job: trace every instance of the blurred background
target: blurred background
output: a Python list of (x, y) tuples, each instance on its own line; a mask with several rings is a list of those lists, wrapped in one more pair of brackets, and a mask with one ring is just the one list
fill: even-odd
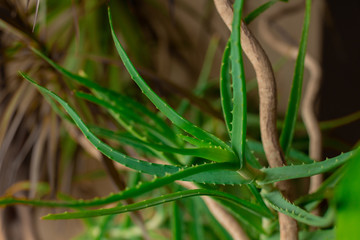
[[(107, 116), (103, 110), (83, 101), (76, 100), (72, 90), (78, 87), (62, 76), (31, 51), (30, 47), (39, 49), (54, 61), (70, 71), (86, 76), (103, 86), (125, 94), (147, 105), (150, 109), (154, 110), (131, 80), (115, 51), (108, 24), (107, 5), (111, 7), (115, 30), (136, 68), (154, 90), (176, 109), (183, 98), (191, 103), (191, 109), (183, 114), (192, 121), (219, 136), (225, 135), (219, 99), (219, 72), (223, 51), (230, 33), (217, 13), (212, 0), (125, 0), (111, 1), (79, 0), (65, 1), (43, 0), (20, 1), (0, 0), (0, 196), (17, 192), (18, 196), (35, 197), (35, 193), (53, 200), (57, 192), (84, 199), (105, 195), (120, 188), (109, 175), (109, 169), (100, 154), (92, 147), (75, 127), (62, 121), (39, 92), (19, 76), (18, 71), (28, 73), (41, 84), (56, 92), (76, 108), (83, 119), (92, 124), (106, 124)], [(358, 143), (360, 134), (360, 103), (359, 99), (360, 81), (360, 49), (359, 18), (360, 2), (356, 0), (343, 2), (332, 0), (313, 0), (308, 52), (320, 70), (319, 80), (321, 84), (315, 107), (319, 121), (326, 121), (342, 118), (334, 124), (323, 127), (323, 157), (331, 157), (342, 151), (347, 151)], [(277, 49), (268, 34), (272, 34), (275, 40), (297, 47), (300, 40), (305, 5), (303, 0), (289, 0), (289, 2), (278, 2), (261, 16), (248, 25), (263, 46), (273, 64), (278, 88), (278, 113), (281, 120), (285, 113), (294, 70), (295, 60)], [(80, 239), (86, 239), (85, 226), (92, 231), (99, 231), (89, 223), (84, 224), (79, 221), (39, 221), (40, 217), (51, 211), (62, 210), (37, 209), (21, 206), (14, 206), (0, 209), (1, 218), (0, 239), (69, 239), (76, 236)], [(249, 98), (249, 137), (259, 140), (258, 101), (255, 75), (250, 63), (245, 59)], [(294, 147), (306, 152), (308, 148), (308, 137), (299, 117), (299, 127), (294, 140)], [(245, 1), (244, 16), (267, 1)], [(134, 239), (142, 234), (136, 229), (131, 236), (122, 235), (126, 239)], [(153, 227), (166, 236), (170, 235), (161, 226), (163, 222)], [(307, 70), (304, 80), (304, 92), (312, 73)], [(126, 169), (116, 166), (126, 180), (129, 174)], [(129, 155), (136, 155), (132, 149), (124, 149)], [(202, 89), (201, 93), (194, 91), (199, 85)], [(152, 213), (144, 218), (153, 218)], [(123, 234), (119, 228), (118, 236)]]

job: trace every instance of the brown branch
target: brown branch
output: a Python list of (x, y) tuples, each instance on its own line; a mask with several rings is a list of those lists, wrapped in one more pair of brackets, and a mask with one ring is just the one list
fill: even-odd
[[(319, 123), (316, 117), (315, 108), (318, 92), (319, 92), (321, 76), (321, 69), (320, 65), (311, 54), (307, 54), (305, 58), (305, 66), (308, 70), (310, 74), (308, 83), (304, 92), (301, 109), (302, 118), (309, 136), (309, 154), (312, 159), (319, 161), (322, 159), (322, 136)], [(283, 39), (277, 38), (272, 34), (271, 30), (275, 25), (275, 21), (291, 13), (300, 9), (298, 5), (285, 8), (272, 14), (265, 14), (263, 18), (260, 19), (259, 24), (260, 32), (271, 47), (283, 55), (295, 60), (298, 54), (298, 48), (291, 44), (289, 36), (285, 35)], [(322, 183), (322, 175), (311, 176), (309, 193), (315, 192)], [(284, 31), (280, 32), (284, 35)], [(301, 6), (303, 6), (302, 2)]]
[[(241, 38), (242, 48), (252, 64), (256, 74), (259, 89), (260, 115), (260, 128), (262, 140), (266, 156), (270, 166), (273, 167), (280, 167), (285, 165), (284, 157), (279, 143), (276, 125), (276, 117), (277, 99), (275, 78), (273, 72), (271, 64), (266, 54), (260, 44), (252, 34), (243, 22), (241, 25)], [(280, 237), (282, 240), (289, 239), (298, 239), (298, 229), (296, 221), (289, 216), (279, 213), (280, 233)], [(230, 2), (226, 0), (214, 0), (217, 9), (220, 15), (227, 26), (231, 31), (231, 26), (233, 17), (233, 13)], [(288, 198), (291, 187), (291, 183), (287, 181), (277, 182), (276, 185), (286, 198)]]

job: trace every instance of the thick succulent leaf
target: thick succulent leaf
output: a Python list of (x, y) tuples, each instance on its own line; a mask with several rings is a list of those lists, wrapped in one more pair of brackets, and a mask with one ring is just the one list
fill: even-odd
[[(101, 138), (110, 139), (114, 139), (124, 144), (127, 144), (133, 147), (148, 156), (154, 156), (163, 159), (167, 161), (173, 165), (179, 166), (183, 164), (181, 164), (177, 155), (165, 153), (165, 151), (161, 152), (150, 148), (146, 146), (148, 138), (143, 138), (145, 141), (140, 140), (137, 138), (135, 138), (130, 134), (126, 132), (113, 132), (113, 131), (98, 127), (94, 126), (89, 126), (89, 129), (97, 136)], [(157, 142), (161, 145), (165, 143), (158, 140)], [(125, 140), (130, 139), (130, 142)], [(146, 143), (142, 144), (141, 145), (144, 141)], [(120, 138), (118, 139), (115, 138)], [(140, 142), (139, 144), (137, 143)]]
[[(47, 89), (39, 85), (35, 82), (28, 76), (22, 73), (20, 74), (38, 88), (42, 93), (51, 97), (57, 101), (67, 112), (79, 128), (90, 142), (101, 152), (106, 156), (115, 161), (121, 164), (137, 171), (157, 176), (163, 176), (168, 173), (174, 173), (180, 170), (180, 168), (175, 166), (169, 165), (157, 164), (136, 159), (119, 152), (103, 142), (93, 134), (90, 130), (73, 109), (65, 101), (55, 94)], [(242, 179), (239, 174), (233, 171), (215, 170), (210, 173), (202, 173), (185, 179), (183, 180), (192, 181), (203, 183), (235, 184), (242, 184), (247, 182)], [(227, 178), (222, 177), (227, 175)]]
[(268, 9), (273, 5), (278, 2), (281, 1), (285, 1), (283, 0), (272, 0), (263, 4), (254, 10), (250, 13), (244, 18), (244, 22), (247, 24), (251, 23), (251, 22)]
[[(169, 135), (168, 139), (171, 140), (177, 139), (171, 128), (166, 124), (164, 120), (141, 104), (137, 102), (131, 98), (125, 96), (119, 93), (103, 87), (99, 85), (93, 81), (86, 78), (82, 76), (74, 74), (60, 66), (50, 59), (45, 55), (36, 49), (31, 48), (32, 51), (47, 62), (52, 66), (59, 72), (70, 79), (88, 88), (93, 91), (96, 97), (104, 101), (109, 105), (111, 105), (117, 109), (123, 109), (123, 111), (128, 111), (136, 113), (139, 115), (143, 115), (147, 117), (156, 124), (153, 125), (160, 128), (162, 133), (166, 133)], [(131, 126), (125, 123), (120, 124), (127, 129)]]
[[(139, 184), (135, 187), (131, 188), (115, 194), (110, 194), (109, 196), (101, 198), (97, 198), (89, 200), (77, 200), (64, 202), (50, 201), (27, 199), (10, 197), (6, 197), (0, 198), (0, 205), (25, 204), (37, 206), (52, 207), (90, 207), (102, 205), (111, 203), (130, 198), (134, 198), (143, 194), (171, 183), (177, 180), (191, 179), (194, 176), (201, 176), (203, 173), (205, 177), (207, 173), (213, 174), (213, 170), (219, 171), (221, 174), (221, 169), (230, 169), (235, 168), (234, 164), (226, 163), (214, 163), (210, 164), (204, 164), (196, 166), (185, 168), (175, 173), (171, 174), (167, 174), (163, 177), (159, 178), (154, 178), (153, 181)], [(250, 183), (247, 181), (243, 181), (243, 183)], [(224, 178), (224, 174), (220, 176)]]
[(93, 210), (77, 212), (56, 214), (50, 214), (42, 218), (45, 219), (51, 220), (64, 219), (72, 219), (92, 217), (102, 216), (106, 215), (115, 214), (125, 213), (126, 212), (140, 210), (146, 208), (173, 201), (190, 197), (199, 196), (210, 196), (231, 202), (262, 217), (270, 217), (267, 212), (264, 212), (262, 208), (247, 201), (234, 196), (230, 194), (224, 193), (219, 191), (202, 189), (197, 189), (193, 190), (187, 190), (169, 194), (158, 197), (140, 202), (128, 205), (113, 208)]
[(232, 120), (231, 143), (232, 147), (239, 158), (240, 169), (241, 168), (245, 159), (246, 126), (247, 116), (246, 90), (246, 86), (243, 63), (240, 36), (240, 28), (242, 12), (243, 0), (237, 0), (234, 4), (234, 14), (232, 26), (232, 31), (230, 39), (231, 45), (231, 57), (230, 55), (231, 63), (231, 68), (233, 87), (233, 113)]
[(263, 168), (262, 167), (262, 166), (259, 162), (258, 160), (253, 153), (255, 152), (249, 148), (248, 142), (246, 142), (245, 151), (245, 156), (248, 163), (253, 167), (257, 169)]
[(268, 168), (260, 170), (265, 173), (265, 177), (257, 182), (260, 184), (266, 184), (285, 180), (292, 179), (308, 177), (329, 171), (343, 164), (348, 161), (351, 157), (355, 151), (351, 151), (340, 155), (336, 157), (319, 162), (314, 162), (310, 164), (287, 166), (273, 168)]
[[(174, 145), (175, 141), (174, 142), (175, 133), (170, 129), (166, 131), (160, 129), (155, 126), (151, 125), (148, 121), (132, 109), (124, 107), (117, 107), (121, 104), (113, 105), (104, 99), (99, 98), (95, 96), (81, 92), (77, 92), (76, 95), (80, 97), (104, 107), (104, 108), (108, 110), (115, 120), (122, 126), (132, 135), (138, 139), (141, 139), (147, 141), (151, 140), (146, 138), (150, 138), (157, 142)], [(136, 128), (137, 126), (141, 126), (141, 131)]]
[(132, 78), (147, 97), (172, 123), (181, 129), (197, 138), (205, 140), (209, 142), (227, 149), (229, 148), (228, 145), (218, 138), (211, 134), (196, 126), (181, 116), (174, 110), (153, 91), (143, 79), (137, 71), (131, 62), (123, 48), (120, 43), (114, 31), (111, 18), (110, 7), (108, 10), (109, 20), (111, 31), (115, 45), (119, 55), (123, 62), (127, 70)]
[[(104, 100), (104, 99), (97, 98), (96, 96), (89, 94), (81, 92), (76, 92), (76, 96), (97, 104), (100, 106), (102, 106), (108, 110), (114, 112), (114, 115), (121, 117), (126, 120), (134, 123), (139, 124), (149, 129), (153, 128), (152, 127), (149, 123), (144, 120), (144, 118), (143, 118), (126, 108), (118, 108)], [(132, 127), (133, 128), (134, 127), (129, 124), (128, 123), (128, 127)]]
[(246, 185), (253, 195), (258, 203), (259, 203), (259, 205), (263, 207), (263, 209), (269, 213), (270, 214), (272, 214), (270, 210), (266, 205), (260, 193), (257, 188), (256, 188), (254, 184), (248, 184)]
[(220, 77), (220, 89), (221, 101), (222, 109), (228, 133), (229, 133), (229, 137), (231, 138), (231, 132), (232, 128), (231, 124), (232, 120), (232, 111), (233, 107), (232, 98), (231, 81), (231, 77), (230, 72), (231, 72), (230, 59), (230, 42), (229, 40), (225, 48), (222, 61)]
[(333, 216), (333, 212), (331, 208), (325, 217), (320, 217), (312, 214), (306, 211), (284, 199), (280, 192), (276, 191), (262, 195), (267, 201), (270, 207), (277, 211), (289, 216), (295, 219), (300, 222), (313, 226), (320, 227), (327, 227), (332, 224)]
[[(155, 124), (151, 124), (152, 128), (152, 132), (158, 132), (157, 137), (158, 135), (160, 140), (160, 138), (166, 138), (168, 142), (171, 142), (176, 145), (179, 139), (176, 136), (173, 130), (166, 123), (166, 122), (157, 115), (138, 102), (137, 102), (131, 98), (125, 96), (117, 97), (119, 94), (114, 95), (113, 92), (109, 97), (105, 97), (104, 100), (113, 105), (118, 110), (133, 112), (135, 116), (136, 115), (140, 116), (144, 119), (148, 119), (147, 122)], [(101, 99), (101, 96), (105, 96), (106, 92), (100, 95), (99, 99)], [(135, 119), (135, 123), (139, 121)], [(117, 111), (114, 112), (117, 113)]]
[[(302, 163), (305, 164), (313, 163), (314, 161), (305, 154), (301, 152), (294, 149), (290, 149), (288, 157), (290, 158), (288, 161), (288, 162), (296, 164)], [(259, 142), (253, 140), (249, 140), (248, 139), (247, 144), (252, 151), (265, 155), (265, 152), (262, 144)]]
[(300, 102), (302, 89), (302, 85), (304, 72), (304, 68), (305, 58), (307, 46), (308, 36), (310, 20), (311, 6), (311, 0), (306, 0), (306, 5), (305, 18), (302, 33), (298, 56), (296, 62), (295, 69), (291, 91), (287, 111), (285, 116), (284, 125), (281, 133), (280, 140), (280, 144), (285, 154), (287, 154), (290, 148), (292, 141), (294, 133)]
[[(320, 200), (325, 199), (328, 192), (333, 190), (338, 184), (339, 182), (343, 177), (347, 166), (343, 166), (337, 170), (328, 177), (314, 193), (303, 196), (297, 199), (295, 202), (296, 205), (302, 205), (309, 204), (315, 201), (319, 201)], [(305, 209), (307, 209), (306, 207), (305, 205)]]
[(190, 136), (185, 135), (181, 134), (178, 134), (176, 135), (184, 141), (198, 147), (212, 147), (213, 145), (208, 142), (201, 139), (197, 139)]
[(143, 161), (138, 160), (127, 156), (117, 151), (101, 141), (101, 140), (94, 135), (80, 118), (78, 114), (70, 107), (68, 103), (52, 92), (45, 88), (39, 85), (35, 82), (28, 76), (24, 74), (20, 74), (30, 82), (36, 86), (42, 93), (53, 98), (63, 107), (86, 137), (96, 148), (111, 159), (120, 163), (130, 168), (140, 171), (147, 172), (152, 172), (155, 176), (162, 171), (166, 172), (166, 168), (171, 166), (169, 166), (159, 164), (155, 164)]
[(82, 76), (74, 74), (67, 70), (63, 68), (50, 59), (48, 57), (38, 50), (34, 48), (30, 48), (32, 51), (47, 62), (59, 72), (63, 75), (91, 89), (99, 91), (104, 90), (106, 89), (102, 87), (96, 83)]
[(62, 111), (60, 109), (56, 103), (51, 97), (47, 96), (44, 95), (44, 96), (46, 100), (50, 105), (52, 109), (53, 109), (55, 113), (59, 115), (61, 118), (62, 119), (71, 123), (74, 124), (73, 120), (70, 118)]
[(111, 131), (105, 129), (101, 129), (97, 128), (97, 132), (101, 134), (102, 136), (119, 141), (120, 142), (136, 147), (147, 147), (147, 148), (163, 152), (174, 153), (178, 154), (185, 155), (195, 156), (210, 160), (217, 162), (234, 162), (236, 158), (233, 153), (216, 146), (205, 147), (197, 148), (175, 148), (165, 145), (149, 143), (138, 139), (123, 136), (115, 133)]

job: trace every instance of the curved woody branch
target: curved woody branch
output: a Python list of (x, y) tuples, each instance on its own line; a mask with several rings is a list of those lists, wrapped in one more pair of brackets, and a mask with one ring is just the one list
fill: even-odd
[[(242, 21), (241, 28), (241, 38), (242, 48), (255, 70), (259, 89), (260, 128), (262, 140), (266, 156), (270, 166), (273, 167), (280, 167), (286, 164), (284, 160), (284, 156), (279, 143), (276, 125), (277, 100), (275, 79), (271, 64), (265, 52), (259, 43), (244, 23)], [(298, 239), (298, 229), (296, 220), (279, 212), (280, 233), (280, 237), (282, 240), (289, 239)], [(227, 0), (214, 0), (218, 12), (230, 31), (233, 17), (233, 13), (231, 3)], [(286, 198), (289, 198), (289, 194), (291, 189), (291, 185), (289, 181), (283, 181), (276, 184)]]
[[(309, 136), (309, 154), (311, 158), (317, 161), (321, 161), (322, 155), (322, 136), (319, 123), (316, 117), (315, 108), (318, 92), (319, 92), (321, 76), (321, 69), (320, 65), (312, 55), (307, 54), (305, 58), (305, 66), (309, 72), (309, 79), (304, 94), (302, 102), (301, 111), (302, 118)], [(275, 37), (271, 30), (276, 20), (300, 9), (298, 4), (295, 6), (289, 7), (271, 14), (264, 14), (264, 17), (259, 20), (259, 27), (260, 31), (266, 41), (277, 51), (283, 55), (292, 59), (296, 59), (298, 54), (298, 49), (289, 42), (284, 40), (290, 38), (287, 36), (283, 40)], [(311, 176), (309, 193), (315, 192), (322, 183), (322, 175), (316, 175), (312, 177)]]

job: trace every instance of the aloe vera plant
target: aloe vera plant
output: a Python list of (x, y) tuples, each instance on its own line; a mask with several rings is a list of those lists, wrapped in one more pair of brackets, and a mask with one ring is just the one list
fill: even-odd
[[(188, 222), (195, 225), (193, 232), (181, 234), (185, 220), (179, 208), (185, 206), (187, 210), (198, 214), (200, 210), (207, 215), (209, 224), (216, 232), (217, 238), (226, 239), (234, 237), (229, 230), (220, 225), (210, 203), (198, 199), (199, 196), (211, 196), (216, 205), (221, 207), (231, 215), (235, 224), (246, 228), (243, 239), (277, 239), (279, 219), (277, 213), (283, 214), (298, 222), (299, 230), (298, 236), (302, 239), (333, 239), (336, 207), (331, 203), (323, 215), (316, 215), (310, 212), (323, 200), (331, 200), (331, 193), (344, 174), (343, 166), (350, 160), (359, 157), (360, 148), (320, 162), (315, 162), (305, 154), (296, 150), (291, 147), (301, 95), (307, 40), (310, 18), (311, 1), (307, 0), (303, 31), (294, 73), (294, 77), (291, 94), (280, 141), (287, 165), (270, 168), (266, 163), (258, 161), (258, 156), (267, 154), (262, 143), (247, 138), (247, 102), (245, 74), (242, 53), (241, 30), (243, 0), (236, 0), (233, 7), (232, 32), (223, 54), (219, 85), (226, 136), (218, 136), (192, 123), (174, 109), (152, 89), (136, 69), (123, 47), (114, 29), (110, 7), (108, 10), (108, 17), (111, 34), (116, 50), (127, 71), (140, 90), (158, 111), (152, 111), (143, 104), (125, 95), (101, 86), (85, 76), (72, 73), (52, 60), (44, 53), (32, 47), (33, 52), (48, 63), (74, 85), (74, 89), (77, 99), (95, 104), (106, 111), (120, 130), (116, 131), (87, 123), (69, 102), (33, 79), (28, 74), (21, 72), (20, 75), (40, 91), (63, 120), (77, 127), (93, 146), (106, 157), (144, 176), (145, 182), (135, 181), (135, 185), (104, 197), (84, 200), (58, 196), (58, 200), (31, 199), (14, 197), (8, 194), (0, 198), (0, 205), (28, 204), (38, 207), (69, 208), (71, 212), (53, 213), (43, 217), (44, 220), (75, 219), (85, 219), (103, 216), (103, 223), (88, 223), (89, 226), (100, 225), (101, 231), (97, 239), (116, 239), (114, 219), (119, 214), (155, 207), (160, 215), (165, 203), (174, 202), (172, 216), (172, 228), (173, 239), (185, 239), (185, 235), (197, 239), (203, 237), (205, 229), (198, 215)], [(299, 198), (293, 202), (289, 201), (277, 183), (294, 179), (301, 179), (323, 173), (333, 173), (316, 192)], [(272, 0), (261, 6), (244, 19), (248, 23), (280, 0)], [(130, 146), (149, 159), (157, 159), (156, 162), (142, 160), (124, 153), (124, 149), (117, 146)], [(180, 182), (190, 182), (195, 189), (186, 189), (175, 185)], [(123, 203), (123, 200), (136, 199), (136, 202)], [(319, 227), (317, 231), (310, 231), (310, 227)], [(146, 200), (138, 200), (139, 196), (145, 196)], [(149, 180), (149, 174), (153, 179)]]

